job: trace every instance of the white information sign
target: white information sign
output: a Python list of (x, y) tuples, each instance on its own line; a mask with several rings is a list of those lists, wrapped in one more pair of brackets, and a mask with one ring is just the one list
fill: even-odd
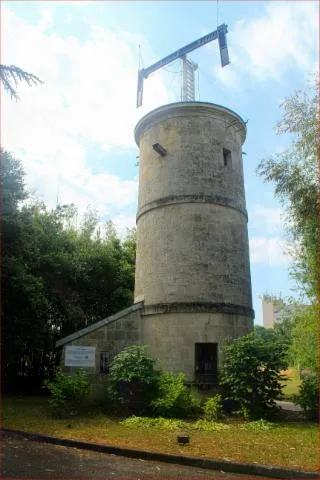
[(66, 346), (65, 357), (65, 366), (76, 367), (95, 367), (95, 359), (96, 347), (74, 346)]

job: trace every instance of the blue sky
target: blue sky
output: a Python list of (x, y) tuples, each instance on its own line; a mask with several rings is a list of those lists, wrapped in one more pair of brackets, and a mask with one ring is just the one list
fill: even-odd
[(120, 234), (135, 224), (138, 184), (137, 149), (133, 139), (133, 129), (138, 119), (155, 107), (180, 99), (180, 65), (179, 60), (146, 79), (143, 108), (135, 109), (136, 81), (140, 44), (141, 58), (145, 67), (182, 46), (216, 29), (218, 24), (227, 23), (229, 32), (227, 37), (231, 64), (221, 69), (217, 42), (213, 42), (189, 55), (199, 66), (196, 90), (198, 100), (221, 104), (239, 113), (248, 123), (248, 133), (245, 145), (244, 168), (249, 228), (252, 283), (256, 323), (262, 324), (260, 295), (266, 292), (291, 296), (294, 285), (288, 274), (290, 259), (285, 253), (285, 233), (283, 228), (282, 207), (274, 197), (272, 186), (261, 182), (254, 171), (261, 160), (288, 147), (289, 138), (275, 135), (274, 127), (281, 117), (280, 103), (295, 90), (305, 87), (318, 67), (318, 1), (256, 2), (252, 1), (136, 2), (72, 1), (2, 2), (2, 63), (16, 65), (39, 76), (45, 83), (40, 87), (19, 86), (20, 102), (11, 101), (5, 93), (3, 99), (2, 144), (22, 160), (26, 170), (28, 186), (50, 206), (54, 206), (58, 197), (62, 203), (74, 202), (82, 213), (89, 204), (100, 211), (101, 221), (112, 218)]

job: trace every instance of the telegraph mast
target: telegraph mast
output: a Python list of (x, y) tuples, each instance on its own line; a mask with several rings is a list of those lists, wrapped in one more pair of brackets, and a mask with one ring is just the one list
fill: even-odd
[(190, 60), (186, 56), (182, 58), (182, 94), (181, 99), (183, 102), (188, 101), (195, 101), (195, 72), (199, 66)]
[(230, 64), (226, 38), (227, 26), (228, 25), (222, 24), (214, 31), (183, 47), (153, 64), (147, 68), (138, 69), (137, 105), (137, 108), (142, 105), (143, 93), (143, 82), (150, 74), (176, 60), (179, 58), (183, 60), (183, 78), (182, 101), (194, 101), (195, 97), (194, 78), (194, 71), (198, 68), (196, 64), (192, 62), (187, 58), (187, 54), (196, 49), (218, 38), (221, 62), (221, 66), (223, 67)]

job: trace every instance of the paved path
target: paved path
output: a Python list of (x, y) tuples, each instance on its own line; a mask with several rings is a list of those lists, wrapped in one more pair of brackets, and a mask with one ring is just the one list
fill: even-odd
[(55, 445), (32, 441), (28, 439), (12, 437), (8, 437), (4, 435), (1, 452), (1, 478), (27, 478), (31, 479), (56, 478), (65, 479), (75, 477), (82, 480), (91, 478), (139, 480), (164, 479), (214, 479), (218, 478), (248, 480), (263, 480), (263, 477), (226, 473), (192, 467), (128, 458)]

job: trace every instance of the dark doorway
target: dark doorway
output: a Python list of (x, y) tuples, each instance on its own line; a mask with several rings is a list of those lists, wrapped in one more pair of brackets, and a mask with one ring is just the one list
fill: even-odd
[(195, 372), (197, 381), (208, 383), (215, 383), (217, 379), (218, 367), (218, 343), (195, 343)]

